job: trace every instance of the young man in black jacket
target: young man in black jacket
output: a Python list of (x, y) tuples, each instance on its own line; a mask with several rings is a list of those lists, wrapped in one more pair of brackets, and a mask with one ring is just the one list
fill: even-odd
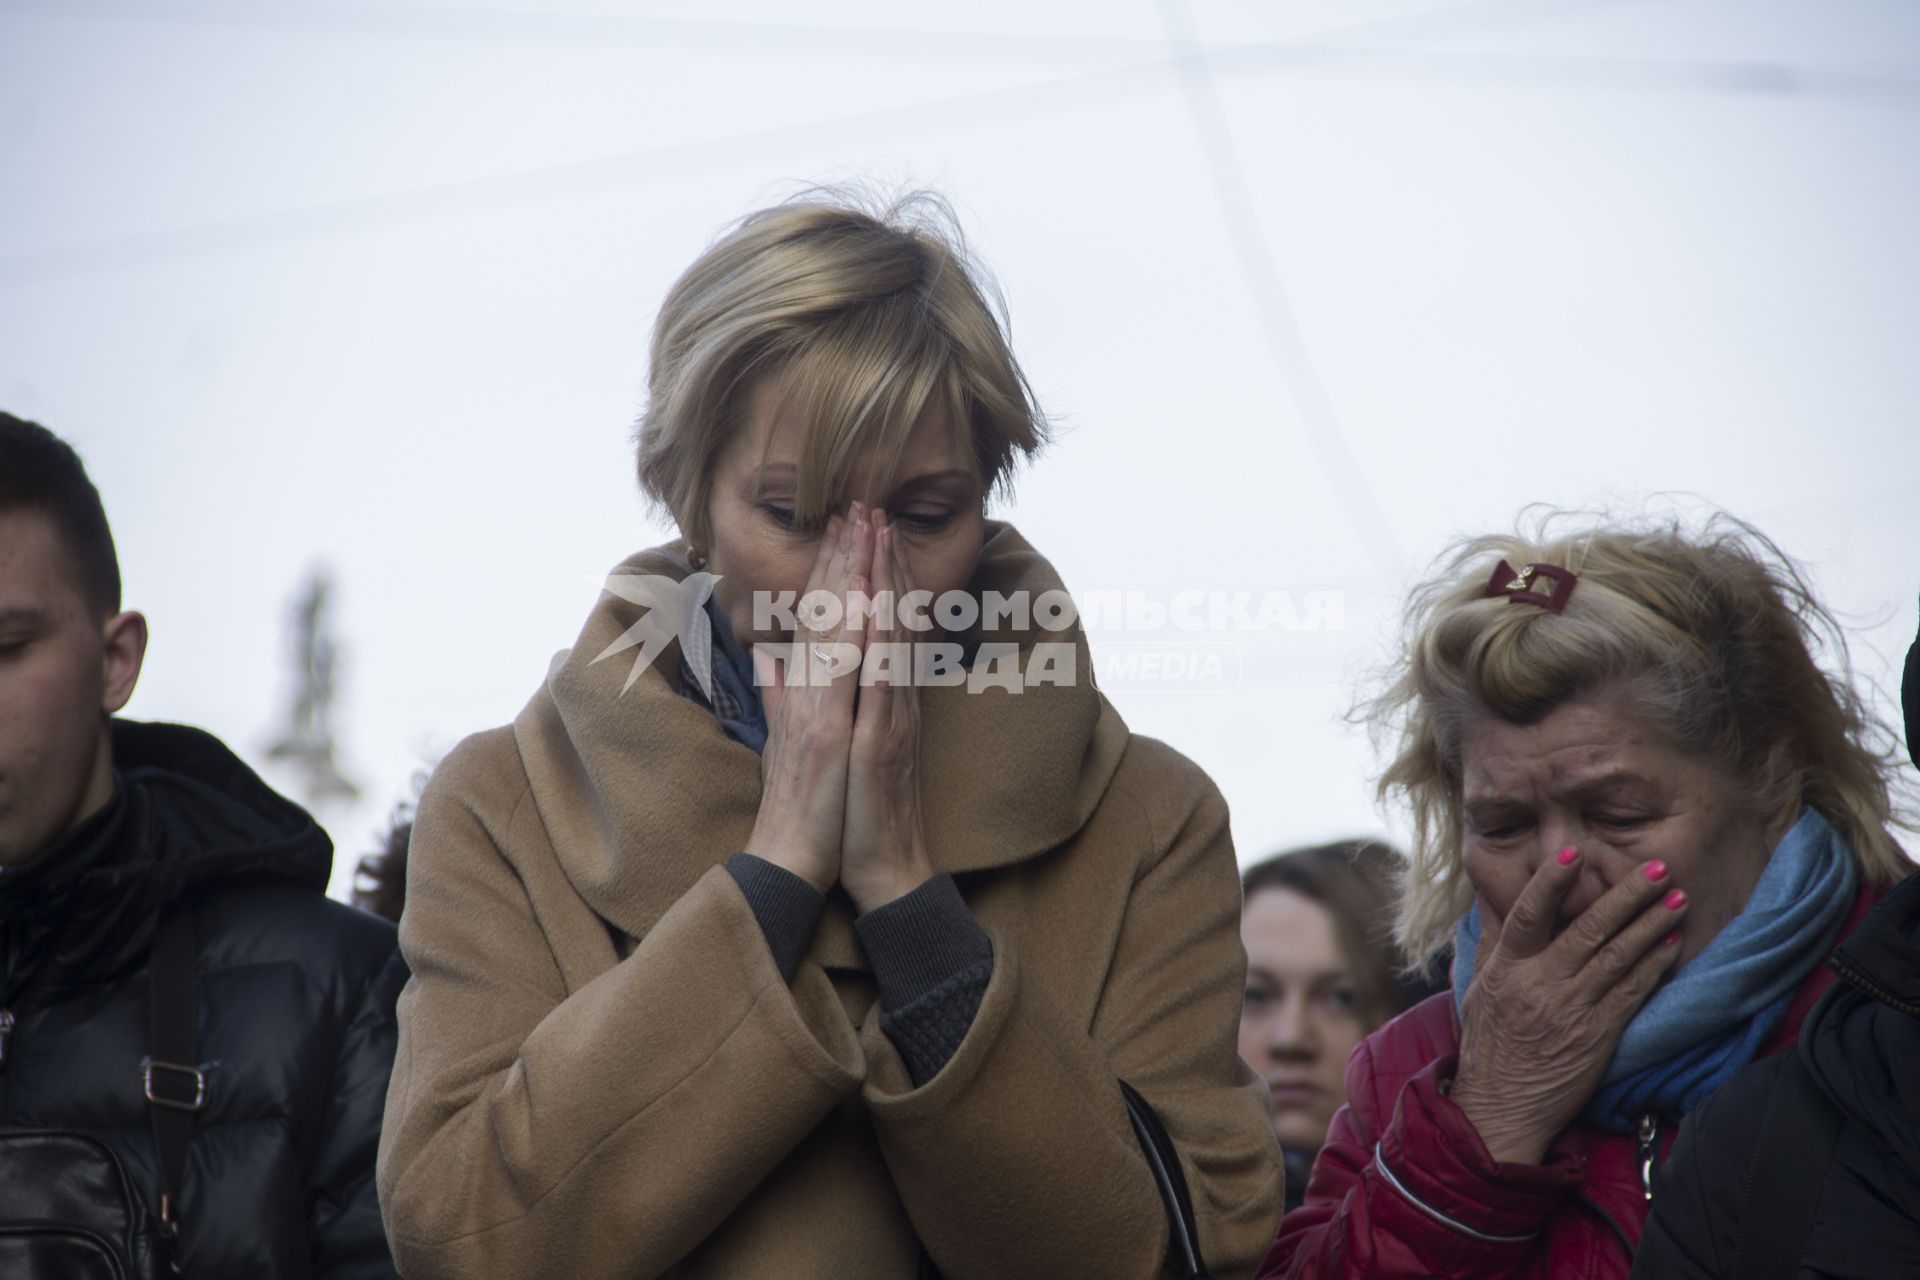
[(43, 427), (0, 413), (0, 1275), (67, 1275), (98, 1253), (119, 1252), (137, 1275), (172, 1263), (193, 1278), (393, 1277), (372, 1178), (394, 1038), (393, 1005), (405, 977), (391, 924), (326, 899), (332, 846), (307, 813), (269, 788), (213, 736), (187, 727), (116, 720), (139, 676), (148, 633), (144, 617), (121, 609), (117, 558), (99, 497), (73, 450)]

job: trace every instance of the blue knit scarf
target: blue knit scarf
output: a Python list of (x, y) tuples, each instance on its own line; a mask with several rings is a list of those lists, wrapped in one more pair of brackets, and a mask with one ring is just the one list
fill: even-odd
[[(1773, 853), (1741, 912), (1696, 956), (1653, 993), (1628, 1025), (1598, 1089), (1581, 1114), (1583, 1119), (1611, 1132), (1631, 1132), (1648, 1111), (1675, 1117), (1689, 1112), (1753, 1057), (1782, 1024), (1796, 991), (1830, 949), (1855, 898), (1858, 873), (1849, 847), (1822, 815), (1807, 806)], [(1461, 1007), (1474, 971), (1481, 926), (1476, 903), (1456, 929), (1453, 984), (1456, 1009)]]

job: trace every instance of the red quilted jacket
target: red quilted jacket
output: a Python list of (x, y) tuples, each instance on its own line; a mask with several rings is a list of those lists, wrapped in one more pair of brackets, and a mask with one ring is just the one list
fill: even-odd
[[(1577, 1122), (1557, 1138), (1539, 1165), (1496, 1163), (1471, 1124), (1440, 1088), (1458, 1061), (1459, 1029), (1450, 994), (1442, 992), (1395, 1019), (1364, 1040), (1346, 1064), (1347, 1104), (1336, 1115), (1315, 1164), (1303, 1205), (1287, 1216), (1261, 1270), (1261, 1280), (1314, 1277), (1418, 1277), (1422, 1280), (1626, 1280), (1648, 1210), (1637, 1136), (1612, 1134)], [(1761, 1052), (1773, 1053), (1794, 1045), (1803, 1019), (1834, 978), (1823, 962), (1802, 985), (1780, 1030)], [(1863, 890), (1840, 933), (1849, 935), (1886, 888)], [(1653, 1144), (1661, 1161), (1673, 1141), (1675, 1124), (1662, 1123)]]

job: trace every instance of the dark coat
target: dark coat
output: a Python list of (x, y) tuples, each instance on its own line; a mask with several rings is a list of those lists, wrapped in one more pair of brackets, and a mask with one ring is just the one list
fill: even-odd
[(197, 1119), (182, 1196), (181, 1266), (194, 1280), (393, 1277), (371, 1177), (395, 1037), (393, 1006), (405, 977), (391, 924), (325, 898), (332, 846), (305, 811), (273, 792), (215, 738), (189, 727), (114, 722), (116, 789), (111, 805), (34, 863), (0, 876), (0, 1006), (16, 1016), (0, 1081), (0, 1129), (79, 1129), (105, 1141), (121, 1159), (151, 1212), (159, 1202), (156, 1157), (139, 1064), (149, 1051), (147, 959), (163, 907), (191, 903), (197, 937), (198, 1056), (209, 1078), (209, 1107)]
[[(1786, 1073), (1804, 1073), (1839, 1110), (1842, 1125), (1800, 1264), (1782, 1274), (1867, 1280), (1920, 1277), (1920, 873), (1903, 881), (1836, 952), (1831, 963), (1841, 979), (1804, 1024), (1797, 1052), (1758, 1062), (1737, 1076), (1687, 1120), (1657, 1184), (1654, 1206), (1633, 1276), (1700, 1278), (1730, 1276), (1742, 1232), (1745, 1179), (1760, 1140), (1761, 1120), (1770, 1094), (1782, 1087)], [(1764, 1170), (1764, 1176), (1815, 1177), (1800, 1166)]]

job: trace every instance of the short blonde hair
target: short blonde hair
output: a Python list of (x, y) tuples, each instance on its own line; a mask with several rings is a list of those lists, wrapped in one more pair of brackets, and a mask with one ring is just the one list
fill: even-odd
[[(1409, 805), (1415, 832), (1395, 931), (1404, 952), (1417, 966), (1430, 966), (1474, 894), (1463, 867), (1461, 736), (1465, 721), (1483, 713), (1520, 725), (1534, 723), (1569, 701), (1604, 691), (1659, 728), (1680, 751), (1715, 764), (1753, 810), (1767, 814), (1796, 799), (1820, 811), (1848, 841), (1866, 881), (1889, 881), (1912, 869), (1887, 827), (1913, 824), (1896, 799), (1908, 786), (1896, 754), (1897, 737), (1856, 692), (1844, 634), (1813, 595), (1799, 568), (1757, 529), (1720, 512), (1694, 534), (1676, 520), (1634, 522), (1543, 512), (1530, 532), (1462, 539), (1441, 556), (1439, 570), (1411, 592), (1400, 652), (1382, 691), (1358, 709), (1380, 740), (1398, 736), (1398, 750), (1379, 781), (1380, 796)], [(1573, 569), (1579, 580), (1561, 613), (1484, 594), (1494, 566), (1503, 559), (1513, 567), (1542, 562)], [(1814, 658), (1821, 649), (1836, 670), (1831, 676)]]
[(1004, 303), (985, 271), (969, 257), (952, 208), (938, 195), (917, 191), (886, 204), (844, 189), (816, 189), (792, 201), (747, 215), (697, 259), (671, 288), (652, 336), (647, 404), (638, 429), (638, 475), (646, 495), (670, 512), (691, 543), (708, 540), (708, 497), (715, 461), (742, 426), (745, 393), (761, 378), (775, 375), (802, 428), (795, 515), (812, 522), (840, 503), (857, 447), (872, 440), (891, 469), (920, 413), (938, 397), (970, 440), (983, 488), (1005, 490), (1018, 463), (1047, 442), (1046, 421), (1010, 347)]

